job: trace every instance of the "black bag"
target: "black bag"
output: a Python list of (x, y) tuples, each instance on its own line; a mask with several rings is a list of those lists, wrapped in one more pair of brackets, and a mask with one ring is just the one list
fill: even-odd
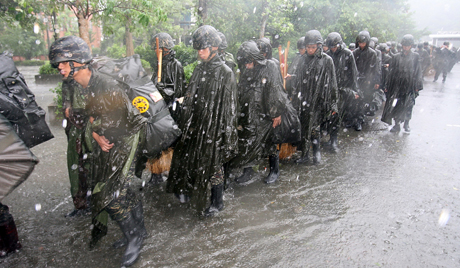
[(46, 141), (54, 137), (49, 128), (45, 120), (45, 111), (37, 105), (34, 94), (30, 90), (27, 85), (23, 76), (18, 71), (14, 64), (13, 60), (5, 54), (0, 54), (0, 112), (10, 121), (19, 137), (23, 140), (26, 146), (30, 148)]
[(286, 111), (281, 116), (281, 124), (273, 129), (272, 138), (273, 143), (277, 144), (288, 143), (295, 143), (301, 141), (301, 125), (296, 111), (290, 102), (286, 102)]
[(161, 94), (147, 75), (142, 66), (139, 55), (132, 56), (116, 60), (104, 57), (100, 57), (93, 60), (92, 66), (99, 71), (112, 77), (121, 83), (126, 90), (127, 95), (132, 102), (139, 110), (144, 117), (149, 118), (145, 129), (145, 139), (143, 145), (142, 151), (144, 155), (150, 158), (156, 157), (164, 150), (170, 147), (181, 135), (181, 131), (172, 117), (169, 111), (168, 107)]

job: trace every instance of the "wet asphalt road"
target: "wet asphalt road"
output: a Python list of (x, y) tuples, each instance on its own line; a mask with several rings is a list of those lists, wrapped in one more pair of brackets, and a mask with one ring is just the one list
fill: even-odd
[[(298, 166), (288, 161), (281, 161), (281, 179), (271, 186), (261, 183), (266, 172), (260, 171), (255, 179), (246, 186), (232, 185), (224, 195), (225, 209), (214, 218), (201, 220), (187, 205), (179, 204), (174, 197), (164, 192), (164, 184), (142, 188), (142, 182), (138, 181), (135, 186), (144, 200), (145, 222), (150, 235), (144, 242), (140, 258), (133, 267), (460, 267), (460, 126), (460, 65), (456, 65), (444, 84), (431, 82), (432, 78), (428, 76), (414, 108), (410, 134), (390, 133), (387, 126), (379, 121), (379, 115), (369, 119), (362, 132), (342, 131), (339, 137), (341, 152), (332, 155), (324, 147), (323, 164)], [(110, 221), (108, 234), (93, 251), (88, 251), (91, 224), (89, 216), (68, 220), (62, 216), (72, 209), (65, 161), (66, 139), (62, 126), (51, 126), (55, 138), (32, 149), (40, 161), (29, 179), (2, 201), (9, 206), (17, 225), (23, 249), (0, 260), (0, 267), (119, 267), (123, 249), (114, 250), (110, 246), (121, 234), (117, 226)], [(24, 67), (19, 69), (24, 74), (40, 105), (45, 108), (52, 100), (52, 93), (47, 90), (55, 85), (37, 86), (32, 76), (37, 67)], [(266, 160), (260, 166), (268, 165)]]

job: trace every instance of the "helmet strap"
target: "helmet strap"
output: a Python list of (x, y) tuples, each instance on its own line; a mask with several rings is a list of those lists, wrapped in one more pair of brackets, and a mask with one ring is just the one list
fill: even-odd
[(71, 81), (69, 80), (73, 80), (73, 77), (75, 73), (76, 72), (80, 70), (88, 68), (88, 65), (87, 64), (77, 67), (74, 66), (74, 62), (73, 61), (69, 61), (69, 65), (71, 69), (71, 70), (66, 80)]

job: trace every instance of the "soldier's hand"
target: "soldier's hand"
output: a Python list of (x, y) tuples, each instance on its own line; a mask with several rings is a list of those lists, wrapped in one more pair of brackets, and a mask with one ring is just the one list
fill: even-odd
[(273, 128), (274, 128), (281, 124), (281, 116), (279, 116), (277, 117), (271, 120), (273, 120), (273, 126), (272, 124)]
[(359, 95), (357, 94), (355, 94), (355, 99), (359, 99)]
[(93, 137), (99, 145), (104, 152), (109, 152), (109, 151), (114, 145), (113, 143), (109, 143), (111, 142), (103, 136), (98, 135), (97, 133), (93, 132), (92, 135)]
[(70, 107), (69, 107), (65, 109), (65, 117), (68, 118), (70, 117)]

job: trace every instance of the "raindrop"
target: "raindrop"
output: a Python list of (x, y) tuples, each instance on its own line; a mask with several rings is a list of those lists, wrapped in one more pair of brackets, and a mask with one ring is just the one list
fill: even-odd
[(354, 17), (357, 17), (358, 13), (356, 13), (355, 12)]
[(67, 121), (65, 118), (62, 123), (62, 127), (65, 128), (67, 127)]
[(173, 111), (177, 110), (176, 109), (176, 102), (174, 102), (172, 108)]
[(302, 2), (301, 1), (300, 6), (303, 7), (304, 3)]
[(304, 78), (303, 83), (307, 83), (307, 79), (305, 79)]
[(178, 129), (178, 126), (177, 125), (173, 125), (173, 129)]
[(344, 70), (348, 70), (348, 67), (346, 66), (345, 65)]
[(273, 38), (278, 39), (279, 37), (279, 35), (275, 35), (275, 37)]
[(112, 167), (112, 171), (114, 171), (118, 168), (115, 166), (114, 166)]
[(117, 198), (119, 197), (120, 191), (118, 190), (114, 193), (114, 197)]
[(203, 7), (199, 7), (199, 11), (202, 11), (203, 9)]
[(314, 11), (313, 10), (313, 8), (311, 7), (307, 10), (310, 12)]
[(302, 101), (302, 106), (306, 106), (307, 104), (307, 102), (305, 100), (303, 103)]
[(78, 165), (77, 164), (73, 164), (71, 167), (72, 170), (76, 170), (78, 167)]
[(317, 144), (318, 142), (317, 138), (316, 140), (315, 138), (312, 142), (313, 144)]
[(348, 132), (348, 130), (349, 129), (345, 128), (344, 127), (343, 132)]
[(371, 144), (373, 143), (369, 144), (369, 147), (372, 147), (373, 144)]
[(248, 106), (248, 103), (243, 104), (246, 106)]
[(41, 41), (37, 39), (35, 42), (38, 46), (41, 42)]
[(359, 141), (363, 141), (365, 139), (363, 137), (359, 137), (358, 139)]
[(263, 78), (262, 81), (263, 84), (265, 84), (267, 80), (266, 78)]
[(442, 211), (439, 217), (438, 222), (438, 226), (440, 227), (444, 227), (447, 223), (450, 218), (450, 213), (448, 209), (442, 209)]
[(59, 29), (55, 29), (54, 32), (58, 34), (60, 31)]
[(18, 43), (20, 46), (22, 43), (22, 41), (19, 40)]
[(294, 11), (298, 10), (297, 9), (297, 6), (295, 6)]
[(86, 160), (88, 156), (89, 155), (85, 154), (83, 156), (83, 160)]
[(142, 183), (142, 187), (145, 187), (145, 179)]
[(91, 196), (92, 195), (92, 191), (90, 190), (87, 191), (87, 196)]
[(35, 209), (36, 211), (40, 211), (41, 209), (41, 204), (35, 204)]
[(254, 15), (256, 11), (256, 7), (254, 7), (253, 11)]

